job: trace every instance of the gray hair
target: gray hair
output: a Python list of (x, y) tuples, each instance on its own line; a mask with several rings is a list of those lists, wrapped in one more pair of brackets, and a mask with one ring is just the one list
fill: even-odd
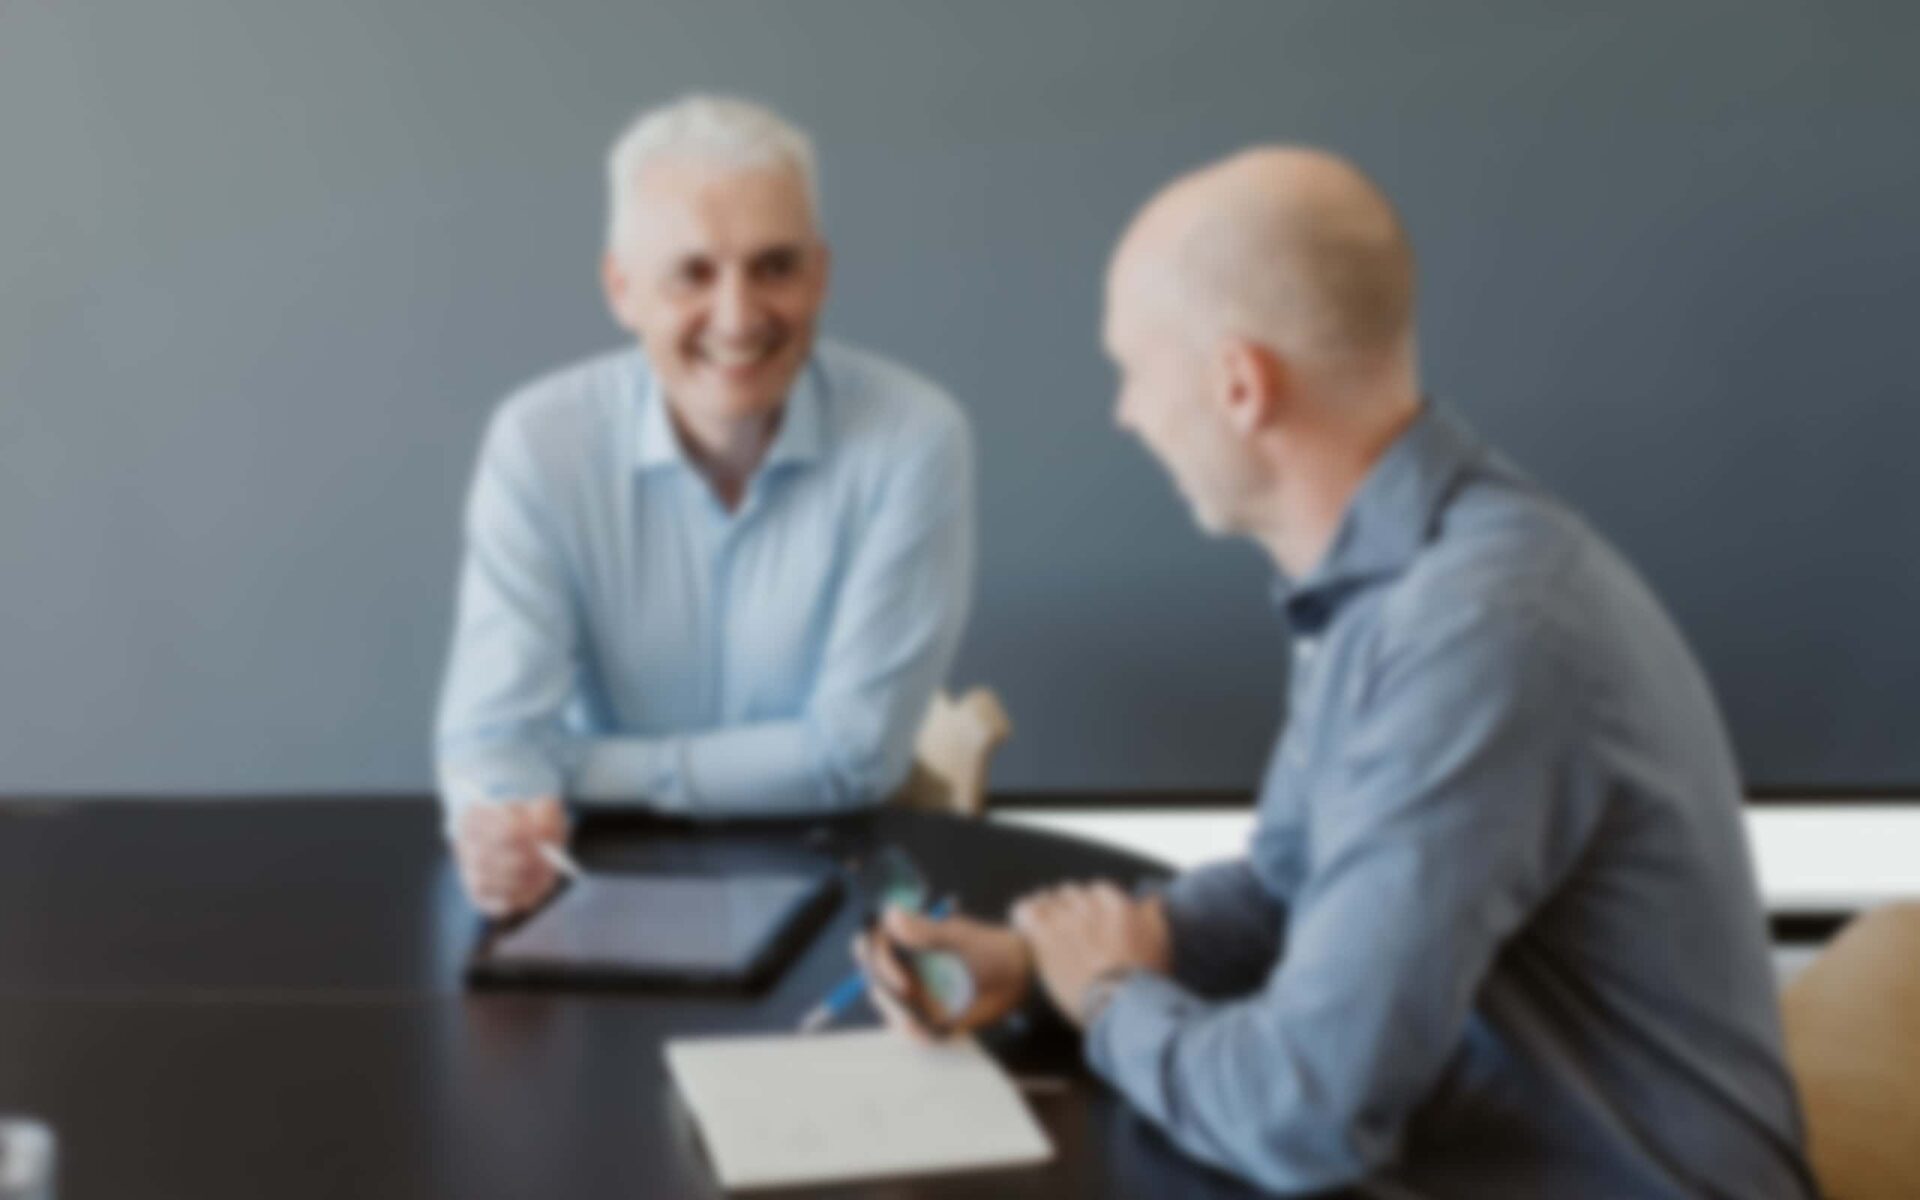
[(818, 217), (818, 191), (813, 146), (807, 134), (766, 106), (735, 97), (691, 93), (639, 114), (611, 147), (607, 160), (609, 197), (607, 246), (620, 246), (631, 231), (628, 193), (635, 178), (648, 163), (666, 157), (691, 157), (743, 168), (788, 166), (799, 174), (811, 211)]

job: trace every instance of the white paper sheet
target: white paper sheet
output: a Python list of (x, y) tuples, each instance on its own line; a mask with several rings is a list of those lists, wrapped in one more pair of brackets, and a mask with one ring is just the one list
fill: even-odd
[(830, 1033), (693, 1039), (670, 1042), (665, 1048), (669, 1068), (695, 1116), (722, 1185), (732, 1190), (1040, 1163), (1052, 1158), (1052, 1146), (1003, 1069), (969, 1039), (925, 1047), (881, 1029)]

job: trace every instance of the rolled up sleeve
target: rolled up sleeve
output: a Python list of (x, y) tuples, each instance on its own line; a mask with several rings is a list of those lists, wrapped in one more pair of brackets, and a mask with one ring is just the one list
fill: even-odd
[(1159, 893), (1172, 937), (1173, 979), (1202, 995), (1224, 998), (1257, 989), (1282, 952), (1285, 926), (1285, 907), (1268, 891), (1247, 859), (1210, 863), (1176, 876)]

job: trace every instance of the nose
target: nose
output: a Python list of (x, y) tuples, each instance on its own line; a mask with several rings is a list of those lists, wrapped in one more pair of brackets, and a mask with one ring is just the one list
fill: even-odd
[(713, 320), (718, 333), (725, 338), (745, 338), (755, 331), (758, 307), (751, 284), (744, 271), (727, 271), (720, 278), (714, 297)]

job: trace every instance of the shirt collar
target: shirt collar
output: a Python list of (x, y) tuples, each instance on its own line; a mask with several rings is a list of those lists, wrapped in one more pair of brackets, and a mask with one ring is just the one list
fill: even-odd
[(1484, 456), (1484, 445), (1453, 413), (1428, 399), (1419, 414), (1372, 467), (1348, 505), (1327, 553), (1316, 567), (1296, 584), (1281, 576), (1274, 593), (1297, 631), (1310, 634), (1326, 623), (1342, 600), (1372, 580), (1400, 573), (1431, 538), (1442, 511), (1461, 475)]
[(663, 390), (656, 374), (646, 367), (644, 356), (636, 355), (636, 369), (633, 377), (638, 419), (635, 453), (635, 467), (642, 471), (671, 466), (691, 467), (682, 446), (672, 427)]
[[(807, 360), (785, 402), (779, 428), (760, 469), (781, 465), (804, 465), (817, 460), (824, 453), (826, 438), (824, 406), (826, 385), (817, 358)], [(646, 367), (643, 354), (638, 358), (634, 390), (639, 413), (634, 453), (636, 469), (643, 472), (666, 467), (694, 468), (672, 424), (665, 393), (655, 372)]]
[(817, 359), (810, 358), (803, 367), (785, 403), (780, 426), (763, 463), (763, 468), (785, 465), (801, 466), (817, 460), (823, 454), (825, 435), (824, 410), (826, 383)]

